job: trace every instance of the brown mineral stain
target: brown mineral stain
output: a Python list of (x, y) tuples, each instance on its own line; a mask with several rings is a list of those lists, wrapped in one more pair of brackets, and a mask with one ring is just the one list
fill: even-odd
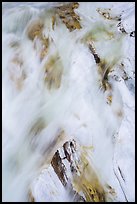
[[(34, 39), (38, 39), (39, 40), (41, 44), (40, 59), (41, 60), (45, 59), (44, 58), (47, 54), (50, 42), (49, 43), (49, 38), (45, 38), (43, 34), (44, 25), (43, 21), (39, 19), (40, 20), (34, 20), (36, 21), (32, 22), (30, 26), (29, 26), (27, 31), (29, 39), (32, 41), (34, 41)], [(35, 49), (35, 44), (34, 47)]]
[(11, 81), (13, 82), (17, 90), (21, 91), (23, 87), (24, 80), (26, 79), (26, 74), (24, 70), (23, 69), (23, 62), (21, 58), (20, 59), (19, 55), (17, 55), (11, 60), (11, 64), (14, 66), (12, 66), (12, 70), (10, 70), (10, 73), (9, 73)]
[(28, 35), (29, 39), (33, 41), (35, 38), (36, 37), (41, 37), (42, 35), (42, 33), (44, 26), (43, 22), (41, 20), (37, 20), (33, 22), (32, 22), (28, 29)]
[(29, 189), (28, 196), (28, 202), (35, 202), (35, 199), (32, 193), (31, 189)]
[[(109, 73), (112, 72), (114, 66), (116, 62), (116, 60), (112, 60), (112, 62), (109, 62), (109, 59), (102, 59), (96, 51), (96, 45), (95, 47), (96, 41), (98, 41), (103, 39), (108, 40), (112, 40), (110, 39), (114, 38), (114, 34), (115, 33), (111, 32), (111, 26), (105, 26), (99, 23), (98, 23), (92, 27), (94, 28), (86, 34), (81, 40), (81, 42), (87, 45), (91, 53), (92, 54), (97, 65), (99, 75), (100, 79), (99, 81), (101, 89), (104, 91), (109, 90), (111, 90), (111, 85), (109, 81)], [(113, 28), (113, 25), (112, 26)]]
[[(66, 155), (66, 158), (70, 164), (70, 166), (72, 174), (72, 179), (73, 177), (72, 183), (73, 187), (78, 193), (81, 192), (84, 194), (85, 200), (87, 202), (105, 202), (105, 193), (104, 189), (102, 185), (99, 181), (99, 179), (96, 174), (96, 173), (91, 166), (87, 158), (88, 152), (86, 151), (90, 150), (91, 151), (93, 147), (89, 147), (87, 148), (83, 146), (81, 148), (82, 150), (80, 156), (77, 152), (76, 142), (74, 140), (66, 142), (63, 146), (65, 155)], [(75, 160), (75, 155), (77, 155), (77, 160)], [(74, 170), (72, 172), (72, 168), (71, 168), (72, 166)]]
[[(99, 74), (99, 78), (100, 88), (104, 91), (108, 90), (111, 93), (112, 89), (112, 86), (110, 82), (109, 81), (109, 74), (113, 71), (115, 63), (116, 63), (116, 60), (113, 60), (110, 64), (109, 60), (103, 59), (102, 60), (98, 54), (97, 54), (93, 41), (88, 41), (87, 43), (90, 51), (92, 54), (94, 58), (97, 65), (98, 72)], [(112, 94), (110, 94), (109, 95), (107, 98), (107, 103), (110, 104), (112, 103)]]
[(109, 74), (112, 70), (113, 69), (113, 65), (108, 63), (106, 60), (102, 60), (102, 58), (99, 64), (98, 62), (98, 70), (101, 80), (100, 78), (101, 82), (100, 80), (100, 85), (102, 89), (102, 90), (106, 91), (107, 90), (111, 90), (111, 85), (109, 81)]
[(59, 55), (56, 54), (56, 55), (50, 57), (48, 61), (46, 63), (44, 68), (45, 70), (45, 82), (47, 86), (47, 87), (49, 90), (52, 89), (56, 89), (60, 88), (61, 82), (63, 71), (63, 66), (60, 58)]
[(55, 21), (56, 21), (55, 16), (52, 16), (52, 28), (54, 31)]
[(112, 95), (109, 95), (107, 98), (107, 103), (110, 105), (112, 102)]
[(38, 135), (46, 126), (45, 121), (41, 118), (37, 119), (37, 120), (31, 128), (30, 133), (32, 133), (34, 135)]
[(113, 16), (110, 14), (111, 10), (112, 9), (107, 9), (103, 8), (105, 9), (101, 8), (103, 9), (100, 8), (99, 7), (96, 11), (102, 16), (106, 19), (109, 20), (113, 20), (120, 21), (121, 20), (121, 16)]
[(115, 34), (110, 30), (112, 29), (110, 25), (108, 26), (106, 26), (100, 23), (95, 23), (97, 24), (93, 25), (93, 28), (84, 35), (81, 40), (82, 43), (87, 44), (90, 42), (95, 42), (100, 41), (104, 39), (105, 40), (110, 40), (114, 38), (115, 36)]
[(95, 48), (92, 41), (92, 44), (91, 41), (89, 41), (88, 46), (89, 46), (89, 50), (90, 50), (94, 57), (95, 61), (97, 64), (100, 63), (100, 58), (96, 52)]
[(83, 192), (84, 195), (86, 199), (86, 202), (105, 202), (105, 192), (101, 183), (100, 183), (98, 178), (95, 172), (92, 168), (85, 156), (85, 154), (82, 154), (79, 166), (80, 174), (79, 176), (76, 175), (73, 179), (73, 184), (75, 189), (79, 192)]
[(50, 45), (49, 38), (42, 38), (44, 37), (41, 38), (42, 48), (40, 54), (40, 60), (43, 60), (46, 55), (47, 55), (49, 46)]
[(80, 18), (74, 11), (74, 9), (78, 8), (79, 5), (78, 2), (74, 2), (73, 4), (72, 2), (70, 3), (69, 4), (58, 7), (57, 8), (57, 13), (62, 21), (66, 26), (69, 30), (70, 32), (76, 29), (80, 29), (82, 28), (80, 24)]
[(21, 67), (23, 64), (23, 62), (19, 56), (20, 55), (16, 55), (11, 61), (13, 64), (18, 65)]

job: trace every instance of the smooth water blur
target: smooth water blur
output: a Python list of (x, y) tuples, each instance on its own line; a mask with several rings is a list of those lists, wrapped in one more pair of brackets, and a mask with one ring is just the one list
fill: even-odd
[[(111, 79), (113, 95), (113, 102), (110, 107), (106, 102), (106, 95), (101, 91), (99, 83), (100, 77), (93, 57), (86, 46), (79, 40), (85, 33), (95, 29), (97, 33), (97, 50), (102, 58), (106, 59), (109, 65), (114, 64), (111, 62), (119, 62), (123, 54), (122, 48), (124, 39), (117, 31), (114, 24), (108, 26), (98, 17), (104, 29), (111, 29), (116, 39), (108, 40), (107, 32), (103, 34), (103, 38), (98, 32), (98, 27), (95, 22), (87, 21), (85, 24), (84, 17), (82, 23), (83, 29), (79, 31), (70, 32), (60, 20), (54, 30), (52, 28), (52, 18), (47, 11), (52, 8), (58, 5), (62, 5), (61, 2), (6, 2), (2, 4), (2, 50), (3, 54), (2, 59), (2, 118), (3, 128), (2, 137), (3, 141), (2, 148), (3, 155), (2, 160), (2, 188), (3, 202), (16, 202), (27, 201), (29, 188), (33, 180), (39, 173), (42, 167), (43, 163), (48, 166), (52, 157), (57, 149), (66, 141), (71, 138), (75, 138), (78, 143), (85, 146), (94, 146), (93, 159), (94, 163), (104, 180), (109, 178), (113, 173), (113, 168), (112, 161), (114, 146), (113, 147), (112, 137), (118, 129), (121, 123), (122, 118), (117, 115), (121, 111), (123, 105), (121, 96), (113, 79)], [(36, 39), (32, 42), (28, 37), (28, 29), (32, 22), (43, 19), (44, 25), (44, 29), (43, 34), (50, 39), (50, 45), (46, 56), (41, 61), (39, 53), (42, 47), (40, 40)], [(59, 88), (49, 90), (45, 82), (45, 67), (51, 56), (59, 56), (59, 67), (56, 62), (57, 71), (53, 72), (53, 79), (60, 74), (60, 65), (62, 68), (61, 84)], [(62, 137), (58, 137), (63, 130), (65, 133)], [(82, 13), (83, 5), (80, 8), (79, 13)], [(83, 124), (86, 124), (86, 129)]]

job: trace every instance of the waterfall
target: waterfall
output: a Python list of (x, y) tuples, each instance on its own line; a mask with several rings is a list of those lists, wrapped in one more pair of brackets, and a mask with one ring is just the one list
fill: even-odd
[[(6, 2), (2, 4), (2, 192), (3, 202), (27, 202), (29, 190), (43, 169), (49, 169), (52, 178), (51, 161), (56, 151), (63, 146), (65, 142), (74, 139), (79, 146), (84, 147), (88, 153), (88, 161), (90, 165), (94, 170), (100, 182), (104, 189), (106, 184), (110, 185), (115, 191), (115, 195), (112, 195), (112, 201), (135, 201), (134, 183), (135, 178), (134, 173), (135, 159), (134, 149), (135, 135), (134, 130), (135, 126), (134, 109), (135, 95), (134, 90), (135, 86), (134, 43), (134, 2), (120, 2), (116, 4), (113, 2), (82, 2), (78, 3), (46, 2)], [(63, 186), (57, 189), (59, 196), (47, 194), (47, 199), (41, 197), (41, 183), (38, 179), (39, 189), (33, 196), (40, 201), (72, 201), (67, 191)], [(48, 176), (49, 182), (49, 191), (53, 189), (57, 181), (51, 182)], [(92, 150), (88, 151), (91, 146)]]

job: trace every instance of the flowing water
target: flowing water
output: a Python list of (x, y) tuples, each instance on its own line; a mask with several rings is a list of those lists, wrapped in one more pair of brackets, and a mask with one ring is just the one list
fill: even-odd
[[(124, 114), (124, 103), (122, 93), (117, 81), (113, 77), (113, 71), (117, 70), (121, 63), (126, 57), (128, 48), (127, 43), (127, 36), (118, 31), (117, 26), (118, 22), (116, 17), (111, 21), (101, 18), (99, 13), (94, 11), (101, 6), (96, 3), (92, 4), (82, 3), (74, 10), (81, 18), (80, 24), (74, 24), (72, 31), (68, 29), (59, 16), (58, 12), (58, 7), (62, 6), (61, 2), (56, 3), (52, 2), (6, 2), (2, 4), (2, 116), (3, 130), (2, 137), (3, 141), (2, 148), (2, 191), (3, 201), (15, 202), (27, 201), (29, 188), (31, 184), (41, 170), (43, 163), (47, 168), (50, 163), (51, 159), (58, 148), (62, 146), (65, 141), (73, 138), (79, 143), (84, 146), (93, 146), (94, 151), (92, 155), (91, 164), (96, 167), (96, 172), (99, 176), (101, 180), (111, 184), (116, 190), (119, 199), (124, 200), (125, 198), (114, 173), (113, 162), (115, 147), (114, 139), (120, 128)], [(93, 43), (102, 62), (97, 63), (92, 52), (94, 48), (89, 49), (90, 47), (88, 43)], [(133, 5), (126, 5), (132, 14), (133, 9)], [(113, 3), (105, 4), (107, 8), (114, 7)], [(66, 132), (60, 137), (58, 137), (62, 131)], [(112, 16), (117, 16), (117, 11), (116, 14), (112, 12)], [(91, 17), (92, 12), (96, 14)], [(132, 97), (134, 94), (132, 88)], [(119, 6), (121, 9), (122, 3)]]

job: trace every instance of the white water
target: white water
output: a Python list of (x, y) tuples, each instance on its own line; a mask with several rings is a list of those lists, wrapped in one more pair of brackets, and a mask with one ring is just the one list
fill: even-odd
[[(92, 20), (89, 13), (98, 7), (98, 3), (93, 6), (82, 3), (77, 11), (79, 15), (84, 16), (81, 23), (83, 28), (81, 31), (74, 31), (70, 33), (62, 23), (53, 30), (49, 21), (46, 15), (46, 10), (54, 5), (53, 3), (28, 3), (16, 2), (8, 3), (3, 3), (2, 30), (2, 50), (3, 54), (2, 67), (2, 92), (3, 96), (2, 101), (3, 107), (2, 111), (3, 119), (3, 143), (2, 150), (3, 152), (2, 165), (3, 174), (2, 175), (3, 201), (15, 202), (27, 201), (27, 195), (29, 187), (33, 180), (39, 172), (42, 163), (48, 164), (54, 153), (68, 138), (73, 138), (82, 145), (89, 146), (93, 145), (94, 150), (92, 158), (98, 174), (103, 181), (112, 185), (117, 192), (117, 196), (120, 201), (126, 201), (123, 193), (114, 173), (113, 166), (113, 161), (115, 146), (113, 139), (114, 134), (119, 131), (123, 117), (118, 117), (117, 113), (120, 111), (124, 113), (124, 100), (122, 94), (123, 89), (119, 88), (118, 83), (112, 78), (110, 78), (113, 89), (113, 101), (110, 107), (106, 102), (106, 96), (99, 87), (99, 75), (97, 71), (97, 66), (93, 57), (86, 46), (81, 43), (79, 39), (89, 30), (95, 28), (97, 24), (102, 25), (109, 30), (111, 23), (107, 23), (96, 14)], [(101, 57), (106, 58), (110, 64), (116, 60), (117, 62), (115, 66), (117, 67), (123, 59), (127, 57), (125, 52), (127, 37), (123, 37), (117, 30), (116, 23), (113, 23), (111, 30), (115, 33), (115, 39), (107, 40), (105, 35), (98, 35), (98, 41), (96, 44), (97, 51)], [(34, 43), (28, 39), (26, 30), (31, 20), (39, 18), (45, 19), (45, 35), (53, 39), (53, 43), (51, 45), (47, 55), (41, 62), (39, 58), (38, 51), (34, 50)], [(63, 67), (63, 72), (60, 89), (55, 90), (49, 90), (44, 82), (45, 73), (43, 67), (50, 56), (58, 51)], [(40, 121), (44, 125), (43, 129), (35, 136), (31, 131), (35, 124)], [(60, 130), (64, 130), (66, 137), (51, 148), (51, 144), (55, 141)], [(23, 63), (21, 67), (12, 61), (18, 55)], [(22, 72), (25, 72), (25, 79), (22, 83), (21, 88), (18, 88), (18, 84), (22, 79)], [(16, 49), (9, 45), (16, 41), (19, 45)], [(134, 201), (134, 192), (129, 195), (129, 200)], [(134, 187), (134, 179), (131, 175), (132, 179), (129, 181)], [(134, 158), (130, 165), (134, 168)], [(129, 148), (132, 149), (134, 141)], [(110, 3), (108, 7), (114, 5)], [(126, 6), (131, 8), (131, 4)], [(86, 123), (86, 128), (82, 125)], [(130, 173), (126, 171), (127, 176)], [(37, 44), (40, 47), (39, 41)], [(89, 5), (91, 9), (89, 12)], [(132, 120), (134, 124), (134, 118)]]

